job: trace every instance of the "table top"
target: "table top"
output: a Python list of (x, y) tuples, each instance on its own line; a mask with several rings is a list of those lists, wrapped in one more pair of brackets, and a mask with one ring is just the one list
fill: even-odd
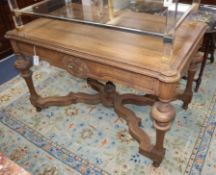
[(207, 24), (196, 22), (188, 22), (182, 25), (178, 30), (175, 37), (176, 39), (173, 47), (173, 55), (169, 67), (171, 74), (164, 72), (166, 65), (162, 62), (164, 49), (163, 43), (160, 38), (147, 35), (142, 35), (120, 31), (113, 30), (95, 27), (82, 24), (72, 23), (57, 20), (45, 19), (38, 19), (24, 26), (21, 31), (14, 30), (7, 33), (6, 37), (40, 46), (52, 48), (55, 50), (59, 50), (75, 56), (108, 65), (134, 72), (150, 76), (159, 76), (162, 74), (169, 77), (174, 76), (180, 76), (186, 64), (192, 60), (191, 56), (195, 51), (203, 36), (207, 29)]

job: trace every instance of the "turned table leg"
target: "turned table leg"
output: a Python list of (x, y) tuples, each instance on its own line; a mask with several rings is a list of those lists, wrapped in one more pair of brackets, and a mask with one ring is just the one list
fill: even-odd
[(16, 54), (17, 59), (16, 60), (15, 65), (16, 69), (18, 69), (20, 71), (21, 75), (24, 79), (28, 87), (30, 94), (30, 100), (33, 106), (35, 106), (37, 111), (40, 111), (41, 109), (40, 107), (36, 106), (36, 102), (40, 97), (37, 93), (34, 86), (32, 79), (32, 71), (30, 69), (32, 65), (31, 61), (29, 59), (22, 55), (18, 54)]
[(163, 159), (165, 153), (164, 142), (165, 135), (167, 130), (170, 129), (171, 125), (171, 123), (173, 120), (176, 114), (175, 108), (169, 103), (168, 102), (164, 102), (158, 101), (160, 102), (155, 102), (155, 103), (152, 108), (151, 115), (154, 121), (153, 122), (154, 127), (156, 128), (156, 143), (152, 151), (155, 155), (159, 155), (161, 156), (157, 156), (157, 158), (153, 160), (153, 166), (158, 167)]
[(203, 59), (201, 65), (200, 72), (199, 70), (198, 80), (197, 78), (196, 83), (195, 92), (198, 92), (198, 90), (202, 80), (202, 78), (206, 64), (208, 58), (209, 52), (211, 45), (210, 47), (211, 36), (212, 38), (211, 34), (207, 33), (206, 33), (204, 37), (204, 54)]
[(192, 62), (194, 63), (191, 63), (188, 71), (188, 77), (185, 91), (184, 92), (181, 96), (181, 98), (183, 102), (183, 108), (186, 110), (188, 108), (188, 104), (191, 102), (193, 95), (193, 89), (192, 91), (193, 82), (195, 75), (197, 66), (196, 62)]

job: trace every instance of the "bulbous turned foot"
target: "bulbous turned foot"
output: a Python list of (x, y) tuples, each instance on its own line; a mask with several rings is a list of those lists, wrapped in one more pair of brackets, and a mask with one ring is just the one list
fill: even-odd
[(153, 123), (155, 128), (159, 130), (164, 131), (168, 130), (171, 126), (171, 123), (174, 118), (176, 114), (175, 108), (169, 103), (159, 102), (157, 102), (153, 105), (152, 110), (152, 118), (154, 119), (154, 123)]
[(162, 161), (165, 154), (164, 141), (166, 131), (170, 129), (171, 125), (172, 122), (176, 114), (175, 108), (169, 103), (162, 102), (158, 101), (160, 102), (157, 102), (153, 105), (151, 113), (153, 120), (153, 124), (156, 129), (156, 144), (155, 144), (152, 152), (155, 154), (153, 164), (154, 167), (159, 167)]

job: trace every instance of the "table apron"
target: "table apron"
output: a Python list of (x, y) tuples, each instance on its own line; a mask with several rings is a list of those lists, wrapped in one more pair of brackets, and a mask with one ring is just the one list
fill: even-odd
[[(151, 94), (156, 95), (160, 95), (160, 86), (161, 82), (156, 78), (144, 75), (134, 72), (122, 69), (117, 68), (109, 65), (99, 63), (75, 56), (71, 53), (70, 55), (55, 50), (49, 49), (39, 46), (38, 45), (36, 49), (36, 53), (40, 58), (40, 60), (44, 60), (48, 62), (52, 65), (66, 70), (73, 75), (80, 78), (92, 78), (103, 81), (111, 81), (115, 83), (119, 83), (145, 92)], [(22, 41), (10, 40), (15, 53), (19, 53), (23, 54), (27, 56), (34, 56), (34, 45), (32, 44), (21, 42)], [(163, 85), (164, 87), (164, 82)]]

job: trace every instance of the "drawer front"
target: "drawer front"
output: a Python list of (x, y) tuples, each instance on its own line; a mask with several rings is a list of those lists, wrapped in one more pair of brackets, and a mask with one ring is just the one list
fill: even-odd
[(113, 81), (114, 83), (118, 83), (122, 84), (138, 89), (142, 90), (149, 93), (154, 94), (156, 90), (158, 87), (158, 81), (153, 78), (148, 77), (144, 75), (139, 74), (124, 70), (107, 65), (106, 65), (99, 63), (94, 62), (84, 59), (70, 55), (64, 55), (62, 58), (62, 62), (64, 69), (68, 71), (68, 72), (77, 77), (84, 78), (88, 78), (88, 77), (104, 81)]
[[(77, 56), (71, 52), (65, 52), (62, 50), (57, 51), (58, 49), (52, 50), (54, 49), (47, 48), (43, 46), (37, 46), (36, 49), (39, 56), (41, 60), (46, 60), (51, 64), (58, 67), (62, 68), (66, 70), (73, 75), (80, 78), (93, 78), (98, 80), (107, 81), (113, 81), (114, 83), (118, 83), (122, 84), (138, 89), (142, 90), (148, 93), (153, 94), (157, 93), (159, 85), (159, 81), (156, 79), (140, 74), (126, 70), (120, 69), (109, 65), (88, 60), (88, 54), (85, 59)], [(14, 41), (16, 42), (12, 42), (13, 48), (15, 52), (25, 54), (23, 55), (32, 56), (33, 54), (33, 50), (34, 46), (30, 44)]]

